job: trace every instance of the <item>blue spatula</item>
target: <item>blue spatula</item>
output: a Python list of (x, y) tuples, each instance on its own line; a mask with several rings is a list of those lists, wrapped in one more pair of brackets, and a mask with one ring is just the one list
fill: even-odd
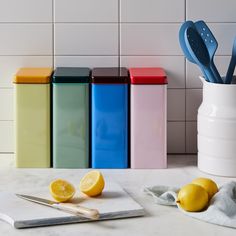
[(192, 27), (188, 27), (185, 31), (184, 35), (187, 48), (191, 56), (195, 62), (201, 69), (209, 80), (209, 81), (213, 83), (217, 83), (213, 72), (210, 66), (211, 64), (211, 60), (209, 55), (208, 50), (202, 38), (196, 30), (196, 29)]
[[(185, 21), (182, 25), (179, 31), (179, 42), (183, 52), (186, 58), (191, 62), (195, 64), (196, 64), (195, 60), (193, 59), (191, 54), (190, 54), (188, 49), (186, 45), (185, 38), (184, 34), (185, 34), (186, 29), (191, 27), (194, 28), (195, 26), (193, 22), (191, 21)], [(206, 80), (208, 81), (207, 74), (206, 76), (205, 71), (202, 71)]]

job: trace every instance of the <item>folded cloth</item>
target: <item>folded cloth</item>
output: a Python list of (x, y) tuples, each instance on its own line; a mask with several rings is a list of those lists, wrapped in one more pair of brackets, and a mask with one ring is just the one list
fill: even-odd
[(152, 196), (154, 200), (154, 202), (161, 205), (176, 206), (185, 214), (189, 216), (200, 220), (219, 225), (234, 228), (236, 228), (236, 182), (232, 181), (223, 185), (219, 190), (212, 198), (209, 203), (208, 207), (205, 211), (199, 212), (188, 212), (182, 209), (180, 205), (176, 203), (177, 195), (179, 188), (164, 186), (158, 186), (148, 187), (144, 188), (144, 192)]

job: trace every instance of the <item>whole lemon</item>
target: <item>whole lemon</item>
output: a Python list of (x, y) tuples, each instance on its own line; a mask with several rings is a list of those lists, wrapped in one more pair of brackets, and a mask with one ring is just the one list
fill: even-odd
[(218, 192), (218, 188), (216, 183), (212, 180), (207, 178), (197, 178), (193, 180), (192, 183), (198, 185), (202, 187), (208, 192), (209, 200), (211, 199), (216, 192)]
[(178, 194), (177, 201), (176, 201), (185, 211), (194, 212), (200, 211), (204, 209), (207, 206), (208, 202), (208, 194), (206, 190), (202, 187), (198, 185), (194, 184), (188, 184), (181, 188)]

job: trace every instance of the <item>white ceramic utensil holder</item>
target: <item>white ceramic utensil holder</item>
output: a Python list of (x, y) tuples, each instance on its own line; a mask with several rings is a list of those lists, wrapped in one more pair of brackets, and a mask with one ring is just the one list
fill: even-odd
[(236, 177), (236, 84), (220, 84), (207, 82), (203, 77), (200, 77), (203, 83), (203, 100), (198, 110), (198, 167), (201, 171), (216, 175), (232, 177)]

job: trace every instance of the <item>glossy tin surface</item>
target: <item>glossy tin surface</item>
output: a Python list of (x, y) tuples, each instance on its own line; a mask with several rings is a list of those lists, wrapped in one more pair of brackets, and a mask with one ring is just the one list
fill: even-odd
[(167, 78), (165, 71), (161, 68), (157, 68), (154, 67), (150, 68), (131, 68), (129, 69), (130, 73), (130, 76), (131, 84), (166, 84), (168, 83)]
[(90, 70), (89, 68), (77, 67), (57, 67), (53, 75), (52, 82), (55, 83), (89, 83), (90, 81)]
[[(92, 153), (92, 168), (128, 168), (128, 84), (116, 84), (107, 82), (109, 84), (92, 84)], [(117, 81), (120, 78), (116, 78)]]
[[(40, 70), (40, 68), (24, 68), (19, 70), (14, 79), (15, 115), (15, 125), (16, 167), (31, 168), (50, 167), (50, 84), (48, 84), (52, 70), (51, 68), (44, 69)], [(19, 74), (21, 78), (18, 78)]]
[[(130, 133), (131, 143), (131, 168), (166, 168), (167, 164), (166, 131), (166, 119), (167, 121), (166, 108), (167, 86), (166, 84), (167, 80), (163, 69), (157, 68), (130, 68), (131, 83), (130, 114), (131, 115), (130, 122), (131, 129)], [(147, 84), (144, 84), (146, 80)]]
[(58, 168), (89, 168), (89, 84), (84, 82), (89, 80), (89, 74), (90, 72), (88, 68), (57, 68), (54, 74), (53, 79), (54, 83), (53, 84), (53, 167)]
[(14, 78), (13, 83), (20, 84), (41, 84), (50, 83), (51, 79), (51, 75), (53, 71), (52, 68), (20, 68), (17, 72)]
[(92, 83), (117, 84), (127, 84), (129, 81), (129, 76), (128, 71), (127, 69), (123, 67), (119, 68), (115, 67), (111, 67), (109, 68), (94, 68), (92, 71)]

